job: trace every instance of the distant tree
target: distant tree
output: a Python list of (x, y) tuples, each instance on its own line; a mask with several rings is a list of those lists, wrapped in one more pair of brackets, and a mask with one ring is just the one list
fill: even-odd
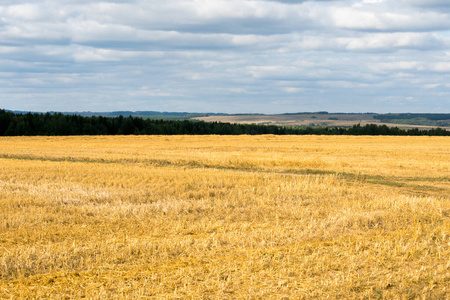
[(0, 135), (81, 135), (152, 134), (164, 134), (168, 135), (181, 134), (212, 134), (229, 135), (248, 134), (252, 135), (263, 134), (291, 134), (298, 135), (303, 134), (326, 135), (413, 135), (431, 135), (450, 136), (450, 132), (441, 128), (436, 128), (429, 130), (420, 130), (416, 128), (407, 130), (403, 130), (396, 127), (389, 127), (385, 125), (368, 124), (362, 127), (359, 123), (349, 128), (335, 127), (282, 127), (271, 125), (243, 124), (196, 122), (185, 120), (181, 121), (144, 119), (137, 117), (125, 117), (121, 116), (113, 117), (85, 117), (77, 115), (66, 115), (59, 113), (51, 113), (39, 114), (35, 113), (17, 114), (0, 109)]

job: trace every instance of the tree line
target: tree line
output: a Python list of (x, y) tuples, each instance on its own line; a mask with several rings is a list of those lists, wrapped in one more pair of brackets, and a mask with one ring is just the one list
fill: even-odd
[(421, 118), (435, 121), (444, 120), (450, 120), (450, 114), (426, 113), (402, 113), (398, 114), (383, 114), (375, 115), (374, 118), (383, 121), (388, 121), (404, 119), (406, 120), (410, 119), (414, 119)]
[(0, 109), (0, 136), (57, 136), (80, 135), (204, 135), (208, 134), (221, 135), (238, 135), (242, 134), (255, 135), (265, 134), (286, 135), (405, 135), (450, 136), (450, 131), (438, 128), (428, 130), (410, 129), (406, 130), (384, 125), (368, 124), (364, 126), (358, 124), (348, 128), (336, 127), (286, 127), (271, 125), (237, 124), (214, 122), (206, 122), (186, 120), (180, 121), (145, 119), (139, 117), (125, 116), (112, 117), (94, 116), (88, 117), (58, 113), (15, 113)]

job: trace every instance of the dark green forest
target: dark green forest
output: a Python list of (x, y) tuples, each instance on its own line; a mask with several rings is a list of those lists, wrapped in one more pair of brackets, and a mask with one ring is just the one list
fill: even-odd
[(450, 114), (430, 114), (426, 113), (422, 114), (414, 113), (403, 113), (399, 114), (382, 114), (374, 116), (375, 119), (378, 119), (384, 121), (403, 119), (413, 119), (420, 118), (437, 121), (440, 120), (449, 120), (450, 118)]
[(131, 116), (125, 117), (121, 115), (116, 117), (68, 115), (60, 113), (16, 113), (0, 109), (0, 136), (57, 136), (80, 135), (204, 135), (208, 134), (221, 135), (238, 135), (242, 134), (255, 135), (265, 134), (286, 135), (306, 135), (310, 134), (317, 135), (407, 135), (450, 136), (450, 131), (438, 128), (428, 130), (410, 129), (406, 130), (384, 125), (369, 124), (364, 126), (356, 125), (348, 128), (338, 127), (285, 127), (270, 125), (236, 124), (213, 122), (206, 122), (185, 120), (181, 121), (146, 119)]
[(403, 113), (399, 114), (385, 114), (375, 115), (374, 118), (379, 120), (384, 123), (406, 124), (413, 125), (440, 126), (447, 127), (450, 125), (450, 114), (429, 114), (425, 113), (421, 114), (417, 113)]

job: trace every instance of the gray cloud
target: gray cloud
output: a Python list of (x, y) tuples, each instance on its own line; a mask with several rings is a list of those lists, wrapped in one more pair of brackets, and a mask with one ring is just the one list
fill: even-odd
[(449, 1), (445, 0), (401, 0), (404, 2), (408, 4), (413, 5), (424, 7), (450, 7), (450, 5)]
[(262, 0), (260, 1), (276, 2), (290, 4), (299, 4), (305, 2), (319, 2), (336, 1), (341, 1), (339, 0)]
[(22, 0), (18, 1), (2, 1), (0, 5), (0, 107), (25, 110), (150, 110), (248, 112), (281, 112), (315, 110), (346, 111), (449, 111), (450, 41), (450, 14), (435, 7), (445, 7), (447, 1), (381, 0), (345, 1), (266, 1), (218, 0), (116, 1)]

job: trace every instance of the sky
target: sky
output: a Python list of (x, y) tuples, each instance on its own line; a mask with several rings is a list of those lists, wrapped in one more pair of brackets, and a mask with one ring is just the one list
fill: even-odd
[(323, 0), (319, 1), (285, 0), (118, 0), (112, 1), (72, 0), (0, 0), (0, 109), (35, 111), (147, 111), (249, 113), (289, 113), (314, 111), (375, 113), (415, 112), (450, 113), (450, 0)]

